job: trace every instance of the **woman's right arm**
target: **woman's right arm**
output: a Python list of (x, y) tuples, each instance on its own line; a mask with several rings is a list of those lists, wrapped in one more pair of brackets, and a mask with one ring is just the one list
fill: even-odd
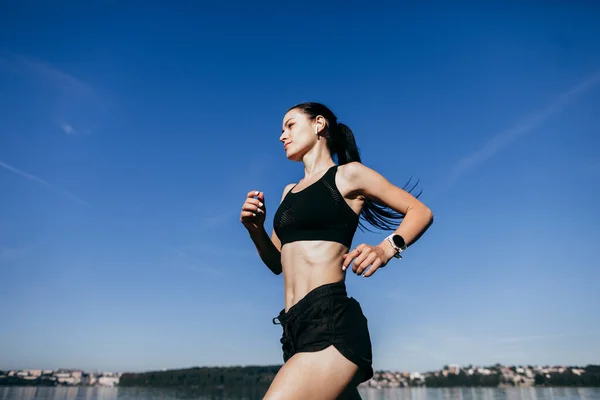
[[(266, 214), (266, 209), (264, 203), (264, 193), (253, 191), (249, 193), (242, 209), (241, 221), (247, 229), (260, 257), (263, 262), (274, 274), (278, 275), (282, 273), (281, 256), (280, 250), (281, 248), (281, 243), (274, 230), (270, 238), (264, 228), (264, 221)], [(295, 184), (290, 184), (285, 187), (281, 200), (284, 198), (287, 193)]]

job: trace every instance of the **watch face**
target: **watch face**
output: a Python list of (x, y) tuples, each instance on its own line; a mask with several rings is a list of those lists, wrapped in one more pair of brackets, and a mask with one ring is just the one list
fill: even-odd
[(392, 238), (394, 242), (394, 243), (397, 247), (402, 248), (405, 246), (405, 242), (403, 238), (399, 235), (394, 235)]

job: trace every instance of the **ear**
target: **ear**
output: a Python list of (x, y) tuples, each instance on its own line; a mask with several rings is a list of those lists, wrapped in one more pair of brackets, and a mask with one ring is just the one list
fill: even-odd
[(316, 135), (320, 135), (326, 127), (327, 123), (326, 119), (323, 116), (319, 115), (314, 119), (315, 133)]

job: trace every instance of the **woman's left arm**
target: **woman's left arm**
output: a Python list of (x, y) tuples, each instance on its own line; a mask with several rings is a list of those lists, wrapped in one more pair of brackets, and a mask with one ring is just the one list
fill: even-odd
[[(404, 218), (394, 233), (402, 236), (408, 246), (414, 244), (429, 227), (433, 222), (433, 213), (428, 207), (415, 197), (401, 188), (391, 183), (384, 177), (376, 171), (358, 162), (353, 162), (346, 165), (343, 172), (345, 180), (352, 191), (370, 199), (375, 200), (404, 215)], [(371, 267), (363, 276), (367, 277), (373, 274), (378, 268), (386, 265), (395, 253), (395, 250), (387, 240), (383, 240), (380, 244), (373, 246), (362, 243), (344, 256), (343, 270), (354, 260), (353, 271), (360, 276), (370, 265)]]

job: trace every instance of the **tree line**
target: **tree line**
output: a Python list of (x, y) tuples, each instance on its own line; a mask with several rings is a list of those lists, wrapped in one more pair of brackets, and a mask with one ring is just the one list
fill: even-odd
[(577, 386), (600, 387), (600, 365), (590, 365), (584, 368), (585, 372), (580, 375), (575, 374), (570, 369), (562, 373), (553, 373), (549, 374), (549, 377), (538, 373), (535, 377), (535, 386)]
[[(151, 387), (195, 389), (199, 392), (224, 391), (230, 393), (244, 394), (248, 391), (259, 393), (264, 393), (281, 367), (281, 365), (268, 366), (200, 367), (138, 373), (124, 373), (120, 378), (119, 386), (128, 387)], [(458, 374), (441, 375), (427, 374), (424, 385), (428, 387), (496, 387), (502, 384), (512, 384), (511, 380), (507, 380), (500, 372), (499, 368), (491, 367), (492, 373), (488, 375), (476, 373), (469, 375), (462, 368)], [(600, 365), (589, 365), (583, 368), (584, 372), (577, 376), (570, 367), (562, 373), (556, 373), (543, 374), (536, 372), (533, 379), (536, 386), (561, 386), (600, 387)], [(9, 385), (55, 385), (55, 382), (45, 379), (26, 380), (19, 377), (5, 377), (0, 379), (0, 386)], [(0, 371), (0, 375), (7, 375), (5, 371)], [(410, 385), (418, 383), (411, 381)]]
[(120, 378), (119, 386), (130, 387), (185, 387), (203, 390), (247, 388), (267, 389), (281, 367), (281, 365), (271, 366), (197, 367), (193, 368), (139, 373), (123, 373)]
[(20, 377), (14, 376), (8, 376), (4, 377), (0, 377), (0, 386), (56, 386), (56, 381), (52, 380), (47, 377), (39, 377), (35, 379), (24, 379)]
[[(119, 386), (140, 387), (184, 387), (205, 390), (218, 390), (227, 389), (232, 390), (254, 388), (260, 391), (266, 390), (281, 366), (218, 367), (198, 367), (194, 368), (138, 373), (126, 373), (121, 376)], [(428, 374), (425, 379), (424, 385), (428, 387), (496, 387), (502, 384), (513, 384), (512, 380), (506, 380), (497, 368), (492, 367), (492, 373), (488, 375), (476, 373), (469, 375), (462, 368), (458, 374), (438, 375)], [(545, 374), (536, 373), (534, 380), (535, 386), (559, 386), (600, 387), (600, 365), (590, 365), (584, 368), (584, 373), (580, 375), (574, 374), (571, 368), (562, 373), (550, 373), (548, 378)]]
[[(430, 375), (425, 378), (425, 386), (430, 387), (496, 387), (502, 384), (507, 385), (515, 384), (514, 380), (505, 378), (500, 372), (499, 366), (491, 367), (492, 374), (486, 375), (480, 374), (476, 372), (469, 376), (462, 368), (458, 374), (438, 375)], [(572, 369), (577, 367), (568, 368), (563, 373), (553, 372), (546, 375), (536, 371), (533, 378), (535, 386), (566, 386), (589, 387), (600, 387), (600, 365), (589, 365), (584, 368), (584, 372), (580, 375), (574, 373)], [(516, 367), (511, 367), (512, 372), (516, 374)], [(522, 378), (522, 375), (514, 375), (518, 378)], [(529, 367), (532, 371), (534, 367)]]

